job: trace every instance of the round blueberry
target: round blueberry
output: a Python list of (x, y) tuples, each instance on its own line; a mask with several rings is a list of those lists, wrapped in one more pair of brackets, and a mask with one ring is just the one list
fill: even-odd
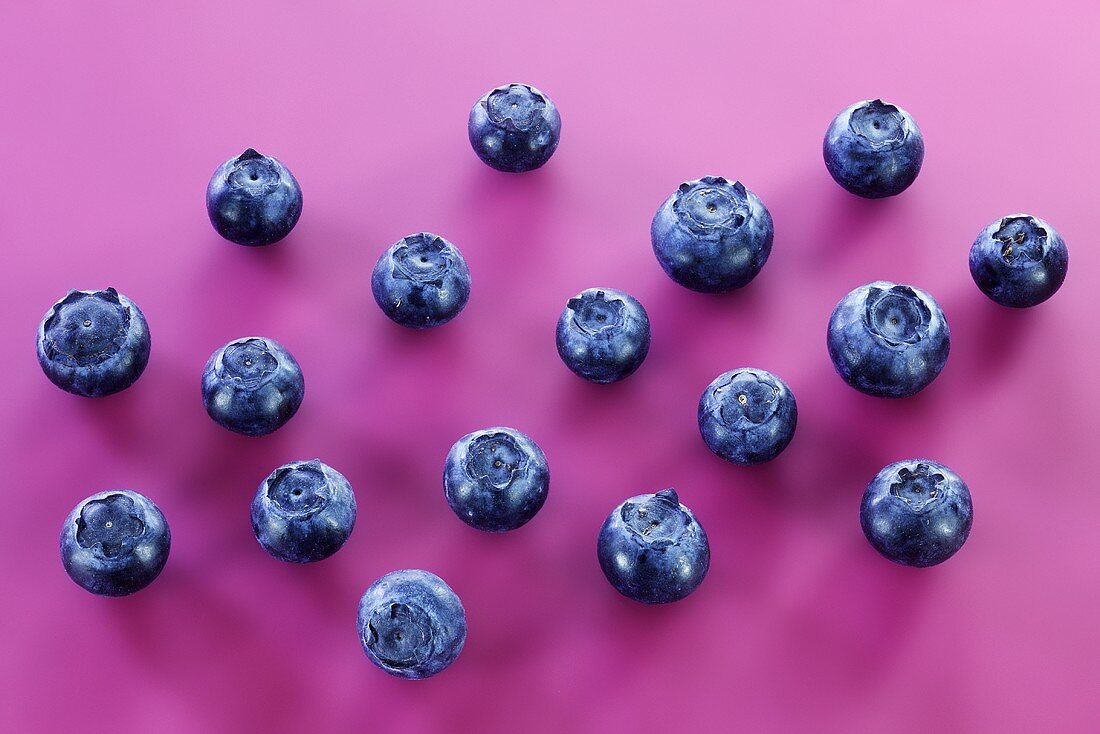
[(1064, 240), (1050, 225), (1041, 219), (1024, 213), (1004, 217), (990, 224), (978, 237), (970, 250), (969, 259), (970, 270), (975, 283), (990, 299), (1003, 306), (1021, 308), (1034, 306), (1050, 298), (1061, 286), (1066, 276), (1068, 265), (1068, 253)]
[(911, 459), (890, 464), (880, 471), (867, 487), (860, 507), (860, 522), (867, 539), (880, 554), (897, 563), (917, 567), (927, 567), (941, 563), (956, 553), (966, 541), (972, 526), (972, 503), (968, 488), (960, 477), (943, 464), (924, 459)]
[(545, 503), (549, 485), (549, 472), (545, 454), (528, 436), (512, 428), (494, 427), (467, 434), (456, 442), (449, 451), (444, 468), (444, 492), (449, 505), (459, 518), (474, 528), (491, 532), (512, 531), (530, 521)]
[(112, 288), (99, 291), (71, 291), (48, 310), (39, 326), (37, 334), (37, 354), (39, 363), (47, 377), (57, 386), (71, 393), (87, 397), (99, 397), (118, 392), (130, 386), (140, 377), (148, 362), (151, 345), (148, 325), (140, 309), (130, 300)]
[(374, 582), (361, 598), (358, 609), (357, 623), (360, 641), (370, 660), (391, 675), (408, 679), (423, 679), (437, 674), (454, 662), (464, 646), (467, 630), (465, 612), (460, 600), (451, 588), (437, 575), (421, 570), (401, 570), (389, 573)]
[(206, 363), (202, 378), (202, 395), (207, 412), (216, 423), (237, 433), (252, 436), (266, 435), (281, 427), (296, 413), (304, 397), (304, 381), (300, 367), (291, 354), (274, 340), (261, 337), (246, 337), (230, 342), (215, 352)]
[(710, 550), (707, 535), (690, 510), (679, 502), (677, 494), (672, 488), (660, 492), (632, 497), (615, 508), (604, 523), (598, 536), (597, 551), (600, 564), (605, 576), (615, 589), (625, 596), (647, 604), (665, 603), (680, 600), (694, 591), (706, 576), (710, 561)]
[(827, 342), (829, 353), (837, 372), (849, 385), (869, 395), (896, 398), (914, 395), (933, 381), (944, 367), (950, 348), (950, 332), (943, 312), (933, 297), (919, 288), (882, 281), (878, 281), (857, 288), (845, 296), (834, 309), (828, 325)]
[(825, 163), (834, 180), (848, 191), (861, 197), (874, 199), (898, 195), (913, 183), (920, 171), (924, 155), (924, 144), (921, 132), (911, 116), (904, 110), (894, 105), (875, 99), (855, 103), (838, 114), (827, 130), (823, 145)]
[(434, 234), (423, 232), (405, 237), (392, 245), (380, 257), (372, 273), (371, 285), (374, 298), (387, 317), (405, 327), (420, 329), (438, 326), (447, 323), (461, 312), (469, 299), (471, 280), (466, 262), (460, 251), (446, 239)]
[(253, 246), (269, 245), (286, 237), (298, 221), (302, 208), (302, 192), (295, 178), (280, 161), (249, 148), (239, 156), (226, 160), (214, 173), (207, 188), (206, 201), (209, 218), (216, 231), (224, 238), (240, 245)]
[(711, 293), (725, 292), (745, 286), (759, 273), (770, 255), (774, 233), (772, 218), (760, 199), (739, 182), (731, 183), (723, 177), (706, 177), (683, 183), (657, 210), (651, 225), (651, 240), (657, 259), (669, 277), (679, 284), (695, 291)]
[(286, 464), (273, 471), (259, 486), (251, 505), (251, 520), (254, 533), (261, 546), (276, 558), (293, 563), (310, 563), (328, 558), (341, 548), (352, 532), (356, 516), (355, 496), (347, 479), (336, 470), (315, 459)]
[(130, 490), (108, 490), (93, 495), (80, 502), (66, 518), (60, 533), (60, 550), (64, 568), (73, 581), (91, 593), (106, 596), (124, 596), (143, 589), (159, 575), (168, 558), (171, 541), (168, 524), (159, 508), (144, 495)]
[(512, 83), (489, 91), (474, 104), (471, 110), (468, 123), (469, 138), (475, 152), (484, 163), (499, 171), (515, 173), (527, 172), (539, 168), (548, 161), (556, 149), (560, 140), (561, 118), (551, 99), (530, 85)]
[(746, 465), (758, 464), (775, 458), (790, 442), (793, 437), (797, 421), (797, 407), (795, 399), (788, 387), (781, 379), (767, 371), (749, 368), (740, 368), (723, 373), (708, 385), (700, 398), (697, 415), (700, 432), (708, 447), (717, 455), (731, 462)]
[(565, 365), (580, 377), (596, 383), (611, 383), (625, 378), (637, 370), (645, 359), (650, 345), (650, 326), (647, 312), (636, 299), (624, 292), (608, 288), (590, 288), (569, 300), (559, 319), (556, 334), (557, 350)]

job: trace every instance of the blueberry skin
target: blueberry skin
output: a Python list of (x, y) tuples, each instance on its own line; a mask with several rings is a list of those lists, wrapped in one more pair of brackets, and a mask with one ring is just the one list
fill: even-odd
[(511, 83), (491, 90), (472, 105), (468, 122), (468, 136), (474, 151), (482, 161), (491, 167), (502, 172), (520, 173), (537, 169), (548, 161), (556, 149), (560, 140), (561, 118), (554, 103), (538, 89), (525, 84)]
[(375, 300), (385, 315), (396, 323), (409, 328), (422, 329), (442, 325), (456, 317), (468, 302), (471, 284), (470, 273), (465, 260), (460, 251), (449, 241), (433, 233), (421, 232), (403, 238), (388, 248), (380, 257), (372, 273), (371, 286)]
[(968, 488), (960, 477), (943, 464), (925, 459), (911, 459), (890, 464), (880, 471), (867, 487), (860, 507), (860, 522), (867, 539), (880, 554), (897, 563), (917, 567), (926, 567), (940, 564), (956, 553), (966, 541), (972, 526), (972, 503)]
[(697, 415), (700, 432), (706, 444), (714, 453), (730, 462), (745, 465), (759, 464), (775, 458), (792, 441), (797, 421), (797, 406), (793, 394), (782, 380), (770, 372), (751, 368), (740, 368), (723, 373), (710, 383), (700, 398)]
[(248, 246), (262, 246), (275, 243), (287, 236), (297, 223), (302, 209), (302, 192), (295, 178), (280, 161), (249, 148), (239, 156), (227, 160), (214, 172), (207, 189), (206, 202), (209, 218), (216, 231), (224, 238), (237, 244)]
[(558, 321), (556, 339), (558, 353), (567, 367), (580, 377), (596, 383), (611, 383), (625, 378), (638, 370), (648, 353), (651, 337), (648, 315), (639, 301), (624, 292), (609, 288), (590, 288), (569, 300)]
[(60, 551), (64, 568), (73, 581), (93, 594), (114, 597), (131, 594), (148, 586), (161, 572), (168, 558), (171, 542), (169, 527), (163, 514), (153, 502), (138, 492), (120, 489), (99, 492), (81, 501), (66, 518), (60, 533)]
[(992, 223), (978, 236), (969, 253), (969, 267), (975, 283), (993, 301), (1006, 307), (1023, 308), (1034, 306), (1050, 298), (1064, 282), (1068, 267), (1068, 252), (1064, 241), (1057, 231), (1042, 219), (1026, 214), (1017, 214), (1004, 217)]
[(519, 528), (533, 518), (545, 503), (549, 486), (549, 472), (546, 457), (538, 445), (522, 432), (509, 427), (493, 427), (466, 434), (452, 446), (446, 459), (443, 477), (445, 498), (455, 514), (470, 526), (487, 532), (504, 532)]
[(759, 273), (770, 255), (774, 234), (772, 217), (760, 199), (740, 182), (730, 183), (726, 178), (710, 176), (683, 183), (658, 209), (651, 223), (651, 242), (658, 261), (672, 280), (692, 290), (708, 293), (727, 292), (745, 286)]
[(899, 398), (914, 395), (933, 381), (944, 367), (950, 348), (950, 332), (943, 312), (931, 295), (918, 288), (885, 281), (877, 281), (852, 290), (837, 304), (829, 321), (827, 339), (829, 353), (837, 372), (849, 385), (866, 394), (879, 397)]
[(296, 413), (304, 397), (304, 379), (299, 365), (290, 353), (274, 340), (262, 337), (245, 337), (230, 342), (214, 352), (207, 362), (202, 377), (202, 395), (207, 412), (216, 423), (237, 433), (250, 436), (266, 435), (281, 427)]
[(132, 385), (144, 371), (150, 355), (151, 344), (149, 328), (143, 313), (132, 301), (112, 288), (104, 290), (71, 291), (48, 310), (37, 330), (37, 353), (39, 364), (48, 378), (57, 386), (71, 393), (86, 397), (100, 397), (118, 392)]
[(914, 182), (921, 168), (924, 155), (924, 142), (920, 130), (911, 116), (901, 108), (876, 99), (856, 102), (838, 114), (827, 130), (823, 144), (825, 165), (835, 181), (851, 193), (865, 198), (876, 199), (900, 194)]
[(356, 516), (355, 496), (347, 479), (337, 471), (316, 459), (289, 463), (279, 467), (260, 484), (251, 506), (251, 519), (253, 531), (261, 546), (275, 558), (292, 563), (310, 563), (328, 558), (342, 547), (352, 532)]
[(710, 552), (707, 535), (690, 510), (679, 502), (677, 493), (671, 488), (656, 493), (636, 496), (625, 501), (612, 511), (599, 532), (597, 550), (600, 566), (611, 585), (624, 596), (646, 604), (668, 603), (680, 600), (692, 593), (703, 581), (709, 568)]
[(437, 674), (454, 662), (464, 646), (467, 630), (465, 612), (460, 600), (453, 590), (437, 575), (423, 570), (398, 570), (385, 575), (373, 583), (362, 596), (358, 608), (357, 625), (360, 641), (369, 659), (376, 665), (391, 675), (408, 679), (424, 679)]

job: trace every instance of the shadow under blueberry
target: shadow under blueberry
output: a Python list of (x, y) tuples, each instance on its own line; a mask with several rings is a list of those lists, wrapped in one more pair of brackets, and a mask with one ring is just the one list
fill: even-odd
[(947, 311), (952, 340), (952, 349), (945, 371), (952, 367), (955, 379), (972, 391), (988, 391), (1002, 386), (1002, 379), (1008, 376), (1028, 343), (1028, 337), (1044, 320), (1042, 305), (1025, 309), (1007, 308), (994, 303), (980, 293), (975, 285), (970, 294), (964, 298), (952, 298), (952, 307)]

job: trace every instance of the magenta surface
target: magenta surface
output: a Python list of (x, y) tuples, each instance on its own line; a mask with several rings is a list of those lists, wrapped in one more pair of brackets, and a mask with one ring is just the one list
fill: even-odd
[[(1096, 731), (1099, 703), (1100, 498), (1093, 469), (1099, 405), (1096, 209), (1099, 9), (1084, 3), (879, 4), (657, 3), (307, 3), (304, 2), (26, 3), (6, 9), (0, 34), (0, 181), (3, 521), (0, 537), (0, 730), (9, 731), (509, 731), (900, 731)], [(834, 375), (823, 341), (830, 308), (852, 287), (880, 277), (925, 287), (942, 303), (952, 328), (953, 352), (939, 380), (916, 398), (895, 402), (861, 396)], [(708, 174), (739, 178), (765, 201), (776, 221), (773, 257), (744, 292), (713, 298), (678, 288), (663, 274), (649, 247), (651, 214), (679, 182)], [(606, 513), (625, 497), (674, 485), (708, 530), (714, 557), (709, 579), (684, 603), (651, 609), (619, 597), (600, 574), (594, 540)], [(36, 364), (32, 337), (43, 312), (69, 289), (114, 286), (141, 305), (152, 329), (149, 369), (133, 389), (103, 400), (78, 399), (51, 386)], [(973, 491), (976, 519), (968, 545), (943, 567), (914, 571), (882, 560), (863, 538), (856, 515), (864, 486), (884, 464), (914, 455), (938, 459), (959, 472)], [(428, 682), (397, 681), (371, 666), (353, 629), (358, 595), (382, 573), (409, 566), (438, 572), (465, 601), (470, 638), (456, 665)], [(172, 527), (173, 551), (161, 579), (131, 599), (96, 599), (67, 579), (56, 551), (60, 522), (81, 497), (114, 486), (141, 490), (160, 504)], [(553, 476), (547, 505), (527, 527), (501, 537), (478, 533), (455, 518), (442, 497), (441, 466), (452, 442), (469, 431), (502, 423), (528, 432), (546, 451)], [(307, 568), (267, 557), (249, 531), (249, 501), (260, 480), (284, 461), (317, 457), (346, 474), (358, 494), (360, 523), (340, 554)], [(208, 354), (231, 338), (271, 335), (293, 352), (306, 374), (306, 401), (287, 427), (262, 440), (235, 436), (210, 422), (199, 399), (199, 375)], [(912, 112), (928, 142), (924, 170), (899, 198), (869, 203), (848, 195), (828, 178), (819, 147), (830, 118), (853, 101), (880, 95)], [(801, 419), (792, 445), (776, 462), (751, 469), (727, 464), (708, 453), (695, 428), (695, 401), (713, 376), (740, 365), (774, 370), (797, 395)], [(450, 238), (469, 259), (474, 294), (461, 317), (434, 332), (410, 333), (385, 320), (368, 291), (376, 256), (400, 236), (426, 228)], [(647, 306), (655, 334), (648, 362), (625, 383), (602, 388), (576, 379), (555, 355), (554, 324), (565, 301), (586, 286), (624, 288)], [(1027, 210), (1059, 228), (1071, 251), (1068, 280), (1052, 301), (1024, 313), (995, 306), (971, 282), (966, 259), (971, 240), (995, 217)], [(249, 146), (281, 158), (303, 186), (304, 214), (290, 238), (266, 250), (245, 249), (217, 238), (202, 201), (213, 168)], [(465, 136), (469, 105), (490, 87), (510, 81), (529, 81), (553, 97), (563, 116), (562, 144), (546, 168), (526, 176), (498, 174), (478, 161)]]

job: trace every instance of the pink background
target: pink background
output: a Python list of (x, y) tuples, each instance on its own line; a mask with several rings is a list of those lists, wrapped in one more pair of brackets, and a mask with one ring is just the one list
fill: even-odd
[[(246, 730), (471, 731), (767, 730), (834, 731), (1094, 731), (1100, 717), (1095, 439), (1098, 398), (1096, 201), (1098, 60), (1093, 39), (1100, 17), (1095, 3), (845, 3), (522, 3), (241, 2), (31, 3), (6, 8), (0, 33), (0, 187), (3, 517), (0, 730)], [(852, 287), (879, 277), (914, 283), (934, 293), (949, 316), (954, 348), (943, 375), (919, 397), (895, 403), (860, 396), (834, 374), (823, 343), (829, 309)], [(773, 257), (751, 287), (725, 298), (693, 294), (666, 279), (651, 253), (647, 230), (654, 209), (680, 181), (709, 173), (740, 178), (766, 202), (777, 224)], [(714, 555), (709, 579), (684, 603), (651, 609), (619, 597), (603, 579), (593, 549), (601, 520), (623, 497), (674, 485), (708, 530)], [(32, 342), (37, 321), (67, 289), (112, 285), (137, 301), (151, 322), (154, 355), (142, 380), (121, 395), (91, 402), (58, 391), (39, 373)], [(918, 571), (887, 563), (866, 544), (856, 519), (863, 486), (883, 464), (919, 454), (946, 462), (969, 482), (977, 509), (974, 531), (962, 553), (940, 568)], [(460, 594), (469, 615), (469, 642), (453, 668), (421, 684), (392, 679), (370, 665), (355, 639), (356, 599), (379, 574), (408, 566), (437, 571)], [(168, 516), (175, 542), (164, 574), (148, 591), (117, 601), (90, 596), (66, 578), (56, 551), (60, 521), (84, 495), (118, 486), (147, 492)], [(463, 433), (497, 423), (524, 429), (546, 450), (553, 474), (549, 500), (534, 522), (504, 537), (482, 534), (457, 521), (443, 500), (440, 475), (447, 448)], [(349, 476), (360, 500), (359, 524), (342, 553), (310, 568), (277, 563), (251, 537), (247, 510), (257, 483), (280, 462), (318, 456)], [(293, 351), (307, 375), (304, 407), (282, 431), (258, 441), (232, 435), (206, 418), (198, 394), (204, 359), (231, 337), (272, 335)], [(851, 101), (881, 95), (909, 109), (924, 132), (928, 153), (917, 184), (898, 199), (866, 203), (837, 188), (821, 163), (821, 137), (832, 116)], [(713, 376), (735, 366), (760, 366), (783, 376), (798, 397), (801, 420), (792, 446), (771, 465), (741, 469), (709, 455), (695, 428), (695, 401)], [(368, 274), (380, 251), (402, 235), (425, 228), (447, 236), (464, 251), (474, 278), (470, 306), (452, 325), (412, 334), (387, 321), (370, 298)], [(1021, 209), (1046, 218), (1064, 234), (1072, 254), (1068, 282), (1051, 302), (1025, 313), (998, 308), (976, 290), (965, 264), (970, 241), (992, 219)], [(566, 299), (597, 284), (627, 289), (649, 308), (655, 340), (647, 363), (627, 382), (604, 388), (579, 381), (556, 358), (552, 328)], [(304, 216), (289, 239), (264, 251), (236, 247), (215, 236), (202, 203), (212, 169), (250, 145), (284, 160), (304, 187)], [(565, 121), (559, 152), (539, 173), (512, 177), (489, 170), (471, 152), (464, 127), (470, 104), (488, 88), (511, 80), (532, 82), (554, 98)]]

